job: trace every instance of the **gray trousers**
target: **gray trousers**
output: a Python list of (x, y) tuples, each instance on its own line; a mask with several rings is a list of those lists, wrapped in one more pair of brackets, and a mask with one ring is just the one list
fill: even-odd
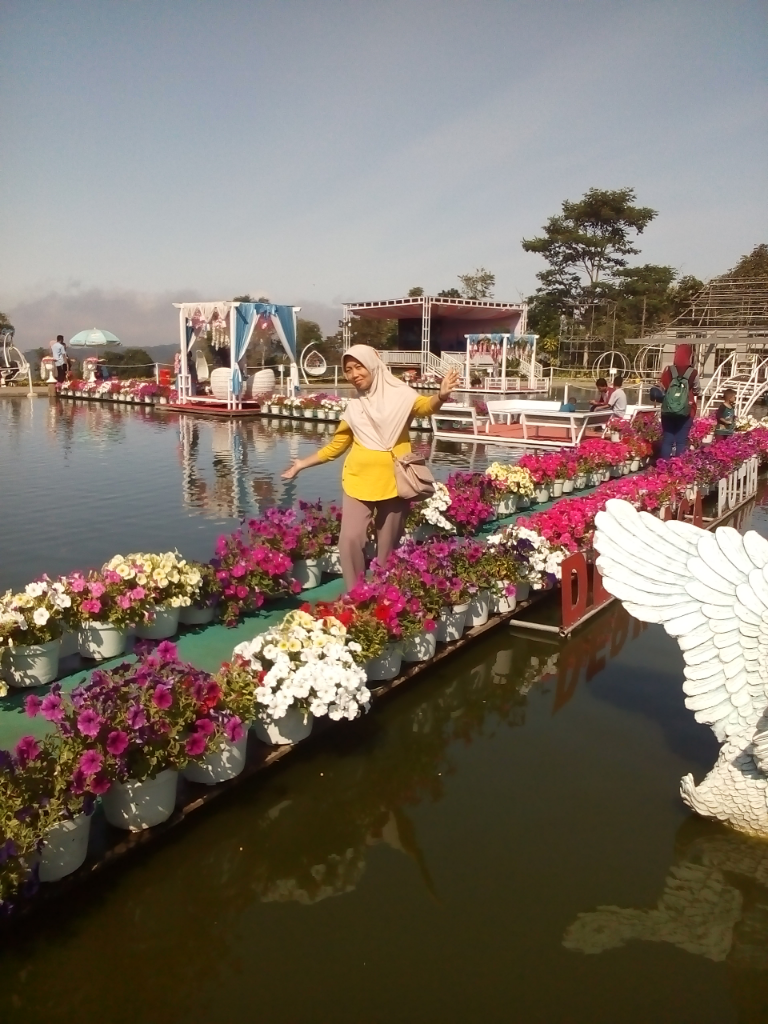
[(369, 524), (373, 518), (377, 537), (377, 558), (380, 564), (385, 564), (392, 551), (398, 544), (402, 535), (410, 502), (399, 497), (377, 502), (362, 501), (344, 493), (343, 498), (341, 528), (339, 542), (339, 551), (344, 581), (347, 590), (351, 589), (365, 571), (364, 549), (366, 544)]

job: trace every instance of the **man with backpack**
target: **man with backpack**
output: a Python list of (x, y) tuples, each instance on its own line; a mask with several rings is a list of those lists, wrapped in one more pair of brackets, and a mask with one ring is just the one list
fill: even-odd
[(665, 368), (660, 382), (664, 393), (661, 409), (661, 421), (663, 434), (660, 455), (663, 459), (669, 458), (673, 453), (679, 457), (687, 450), (689, 433), (696, 413), (696, 397), (702, 394), (697, 371), (692, 365), (692, 348), (689, 344), (676, 346), (673, 365)]

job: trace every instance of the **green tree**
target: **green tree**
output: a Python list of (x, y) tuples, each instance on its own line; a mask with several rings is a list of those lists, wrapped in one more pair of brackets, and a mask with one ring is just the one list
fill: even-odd
[(768, 244), (758, 244), (750, 254), (742, 256), (734, 268), (727, 272), (725, 277), (735, 279), (768, 279)]
[(495, 286), (495, 275), (484, 267), (476, 268), (475, 273), (469, 273), (457, 276), (462, 286), (462, 297), (473, 299), (489, 299), (493, 297), (493, 290)]
[(455, 298), (463, 298), (462, 293), (459, 289), (455, 288), (448, 288), (450, 289), (445, 289), (437, 293), (438, 297)]
[[(388, 348), (397, 348), (398, 342), (398, 321), (367, 318), (353, 316), (350, 323), (350, 332), (351, 344), (364, 344), (379, 349)], [(340, 338), (340, 334), (334, 337)]]
[(563, 288), (576, 298), (581, 289), (590, 296), (595, 295), (600, 278), (614, 275), (628, 264), (626, 257), (640, 252), (632, 245), (635, 235), (641, 234), (658, 213), (652, 208), (635, 206), (635, 189), (603, 190), (592, 188), (578, 201), (563, 201), (561, 214), (549, 218), (540, 237), (522, 240), (523, 250), (541, 254), (549, 264), (549, 269), (536, 274), (545, 287)]
[(6, 314), (0, 312), (0, 329), (7, 327), (13, 327), (9, 319)]
[(128, 348), (124, 350), (110, 349), (101, 353), (115, 376), (122, 379), (154, 377), (154, 360), (146, 350), (139, 348)]
[(407, 293), (408, 297), (419, 297), (424, 295), (424, 290), (421, 286), (416, 286), (409, 289)]

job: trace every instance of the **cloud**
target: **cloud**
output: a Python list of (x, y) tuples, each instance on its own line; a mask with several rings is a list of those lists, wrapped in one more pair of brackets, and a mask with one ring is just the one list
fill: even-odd
[[(17, 343), (26, 351), (45, 345), (58, 334), (63, 334), (67, 340), (83, 329), (95, 327), (106, 329), (117, 335), (125, 347), (149, 347), (178, 343), (178, 313), (171, 303), (175, 301), (200, 299), (205, 297), (195, 290), (181, 289), (177, 291), (149, 294), (126, 290), (80, 289), (76, 286), (63, 292), (52, 290), (35, 299), (19, 302), (4, 311), (16, 328)], [(317, 321), (327, 334), (337, 331), (341, 308), (311, 301), (304, 303), (296, 301), (302, 308), (300, 316)]]

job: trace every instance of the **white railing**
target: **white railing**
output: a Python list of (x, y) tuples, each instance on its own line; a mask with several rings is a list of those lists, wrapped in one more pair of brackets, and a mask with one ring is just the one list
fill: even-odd
[(746, 416), (768, 390), (768, 358), (759, 362), (755, 362), (750, 372), (748, 367), (739, 372), (740, 368), (736, 365), (731, 376), (721, 375), (713, 388), (712, 383), (716, 375), (708, 382), (706, 399), (702, 405), (702, 414), (711, 413), (727, 388), (736, 391), (735, 411), (738, 418)]
[(721, 393), (724, 381), (731, 377), (735, 371), (736, 365), (735, 361), (736, 353), (734, 350), (717, 368), (702, 390), (702, 412), (706, 413), (718, 399)]
[(379, 355), (384, 363), (390, 365), (417, 365), (421, 363), (421, 351), (387, 350), (379, 350)]

